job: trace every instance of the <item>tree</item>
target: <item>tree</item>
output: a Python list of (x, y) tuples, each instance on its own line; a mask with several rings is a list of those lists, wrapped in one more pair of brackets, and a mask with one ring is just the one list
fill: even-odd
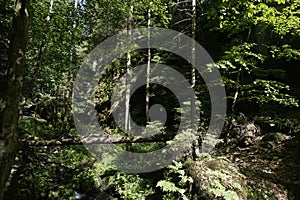
[[(265, 110), (266, 105), (283, 105), (287, 107), (298, 106), (297, 101), (291, 94), (289, 85), (290, 83), (286, 78), (288, 59), (283, 62), (277, 62), (284, 57), (278, 58), (279, 54), (275, 53), (284, 46), (291, 50), (289, 52), (285, 51), (280, 55), (288, 54), (296, 59), (297, 46), (299, 34), (299, 17), (296, 16), (299, 9), (299, 1), (293, 1), (290, 2), (277, 0), (262, 2), (256, 0), (246, 1), (218, 1), (214, 3), (214, 6), (210, 6), (207, 17), (208, 20), (218, 24), (218, 26), (210, 29), (226, 36), (227, 42), (218, 58), (217, 64), (224, 74), (223, 78), (227, 88), (227, 95), (229, 102), (231, 114), (234, 115), (240, 112), (248, 113), (248, 116), (261, 116)], [(290, 38), (289, 40), (283, 39), (286, 37)]]
[(50, 0), (49, 7), (49, 12), (47, 15), (46, 20), (43, 31), (42, 32), (42, 39), (40, 43), (40, 46), (38, 52), (35, 69), (34, 68), (34, 73), (33, 73), (31, 81), (32, 85), (32, 90), (36, 89), (35, 88), (35, 84), (38, 72), (39, 74), (43, 63), (42, 62), (42, 58), (47, 40), (48, 35), (52, 19), (53, 11), (53, 0)]
[[(146, 115), (146, 123), (148, 123), (150, 121), (148, 112), (149, 113), (150, 89), (150, 82), (151, 60), (151, 48), (149, 47), (148, 49), (147, 65), (146, 80), (146, 97), (145, 101), (146, 105), (145, 111)], [(150, 7), (152, 3), (151, 1), (147, 12), (148, 13), (147, 18), (148, 37), (148, 47), (149, 45), (150, 47), (150, 40), (151, 34), (150, 30), (151, 22), (151, 9)]]
[[(127, 72), (125, 80), (125, 89), (126, 87), (125, 94), (125, 109), (124, 130), (126, 135), (129, 136), (130, 134), (131, 129), (130, 118), (130, 106), (131, 88), (131, 84), (130, 84), (132, 76), (131, 75), (132, 63), (131, 52), (127, 52), (127, 63), (126, 68)], [(127, 27), (127, 34), (130, 39), (131, 39), (132, 35), (132, 15), (134, 8), (134, 6), (130, 3), (128, 16)], [(126, 146), (127, 150), (126, 148), (127, 151), (131, 151), (132, 147), (131, 143)]]
[[(209, 199), (221, 198), (228, 199), (275, 199), (267, 193), (269, 185), (264, 185), (264, 190), (259, 190), (247, 183), (257, 183), (249, 176), (257, 173), (246, 169), (244, 176), (231, 162), (251, 168), (257, 160), (262, 168), (266, 160), (257, 155), (248, 164), (244, 162), (245, 158), (237, 159), (250, 149), (263, 153), (271, 164), (265, 172), (259, 171), (258, 176), (264, 175), (273, 179), (271, 172), (280, 163), (284, 164), (289, 161), (277, 157), (277, 152), (271, 155), (267, 152), (284, 148), (279, 143), (282, 138), (291, 138), (287, 144), (295, 140), (291, 131), (300, 132), (299, 120), (292, 121), (296, 128), (290, 128), (289, 118), (300, 113), (292, 105), (298, 104), (295, 97), (300, 98), (300, 87), (298, 63), (300, 59), (299, 48), (299, 1), (273, 0), (222, 0), (210, 1), (182, 0), (151, 0), (147, 1), (125, 0), (48, 0), (44, 1), (32, 1), (30, 11), (29, 47), (26, 56), (25, 74), (22, 94), (25, 100), (24, 108), (33, 103), (34, 110), (19, 120), (18, 135), (23, 143), (22, 153), (18, 154), (15, 163), (18, 168), (12, 175), (9, 189), (5, 194), (8, 199), (74, 199), (78, 193), (89, 199), (103, 199), (97, 195), (103, 191), (118, 199), (196, 199), (200, 196)], [(180, 113), (188, 112), (188, 116), (193, 126), (196, 99), (189, 99), (185, 102), (188, 106), (187, 110), (182, 110), (175, 95), (170, 90), (157, 84), (149, 83), (152, 79), (150, 63), (161, 63), (175, 69), (190, 81), (192, 87), (201, 103), (201, 126), (192, 128), (204, 135), (209, 122), (211, 104), (208, 88), (193, 65), (173, 53), (160, 49), (141, 49), (125, 53), (106, 66), (95, 92), (94, 104), (98, 112), (98, 121), (108, 136), (118, 136), (105, 139), (94, 137), (88, 133), (86, 138), (77, 137), (74, 125), (68, 121), (70, 89), (77, 70), (83, 58), (96, 46), (109, 37), (123, 31), (129, 34), (133, 28), (148, 27), (170, 27), (188, 35), (208, 50), (222, 73), (228, 96), (230, 116), (228, 122), (241, 116), (245, 116), (246, 125), (233, 123), (229, 129), (228, 142), (237, 141), (231, 145), (223, 142), (216, 151), (225, 157), (221, 158), (196, 153), (197, 144), (194, 144), (193, 155), (196, 160), (189, 159), (191, 152), (186, 152), (171, 165), (155, 172), (139, 174), (129, 174), (121, 172), (92, 157), (82, 144), (99, 145), (111, 143), (135, 153), (151, 152), (169, 144), (174, 137), (182, 119)], [(13, 76), (7, 76), (0, 81), (1, 93), (9, 86), (8, 95), (1, 94), (1, 116), (6, 117), (6, 121), (1, 120), (7, 127), (16, 124), (18, 88), (11, 86), (23, 82), (17, 79), (11, 84)], [(255, 145), (243, 148), (238, 141), (235, 132), (249, 132), (256, 134), (258, 124), (256, 120), (264, 117), (273, 130), (283, 132), (281, 127), (288, 127), (289, 136), (278, 133), (271, 135), (278, 137), (268, 143), (268, 130), (261, 126), (262, 134), (258, 136)], [(135, 90), (129, 88), (129, 80), (135, 81), (134, 73), (122, 80), (116, 105), (111, 105), (111, 98), (116, 84), (123, 75), (140, 64), (147, 64), (146, 85)], [(12, 163), (13, 156), (5, 157), (2, 146), (6, 148), (15, 147), (16, 137), (3, 137), (1, 128), (1, 148), (0, 167), (1, 179), (9, 173), (8, 162)], [(148, 114), (150, 105), (161, 104), (165, 109), (167, 116), (165, 127), (158, 123), (150, 122)], [(17, 59), (3, 50), (9, 44), (6, 33), (0, 32), (1, 73), (8, 54), (10, 65)], [(8, 29), (9, 15), (2, 11), (8, 8), (9, 0), (0, 9), (0, 30)], [(122, 109), (121, 124), (116, 124), (111, 112), (118, 108)], [(146, 126), (143, 132), (134, 131), (134, 124), (130, 130), (129, 115), (138, 126)], [(240, 149), (234, 151), (232, 156), (228, 155), (228, 151), (236, 145), (240, 145)], [(7, 99), (13, 96), (12, 103), (6, 105)], [(15, 67), (13, 72), (17, 77), (19, 68)], [(153, 42), (149, 39), (153, 33), (148, 32), (148, 43)], [(190, 52), (194, 61), (195, 49)], [(277, 123), (280, 115), (282, 120), (281, 124)], [(11, 46), (22, 43), (11, 42)], [(291, 156), (294, 160), (298, 159), (297, 155)], [(143, 137), (150, 132), (153, 136)], [(195, 42), (186, 45), (196, 46)], [(4, 106), (11, 106), (8, 111)], [(10, 119), (8, 114), (15, 114)], [(273, 119), (277, 120), (274, 127)]]
[(2, 84), (8, 88), (0, 91), (6, 93), (1, 95), (1, 100), (0, 139), (0, 199), (4, 198), (3, 197), (4, 193), (10, 172), (10, 169), (14, 161), (16, 155), (17, 149), (17, 139), (18, 113), (19, 100), (21, 91), (23, 74), (25, 62), (25, 53), (27, 45), (28, 27), (28, 17), (29, 0), (17, 0), (15, 6), (15, 15), (13, 19), (13, 23), (11, 35), (10, 45), (7, 70)]

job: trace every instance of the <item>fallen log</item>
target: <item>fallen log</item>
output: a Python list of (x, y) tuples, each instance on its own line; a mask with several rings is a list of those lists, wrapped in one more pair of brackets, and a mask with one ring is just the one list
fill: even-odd
[(57, 139), (49, 140), (23, 140), (23, 144), (26, 146), (62, 146), (69, 145), (96, 144), (112, 144), (133, 143), (137, 143), (158, 142), (165, 142), (170, 140), (175, 136), (173, 135), (167, 134), (169, 135), (163, 134), (164, 135), (159, 134), (161, 135), (156, 135), (148, 137), (136, 136), (137, 137), (129, 136), (112, 136), (98, 137), (76, 138), (68, 138), (56, 140)]

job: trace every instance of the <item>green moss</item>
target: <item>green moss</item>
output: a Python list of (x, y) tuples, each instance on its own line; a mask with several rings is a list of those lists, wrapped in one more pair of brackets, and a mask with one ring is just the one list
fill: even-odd
[(189, 172), (195, 181), (196, 186), (200, 189), (200, 193), (204, 193), (207, 199), (214, 199), (219, 198), (227, 200), (242, 199), (246, 199), (247, 194), (248, 193), (244, 192), (248, 190), (244, 175), (238, 172), (238, 168), (234, 165), (227, 159), (223, 157), (215, 157), (207, 156), (192, 163), (189, 168)]

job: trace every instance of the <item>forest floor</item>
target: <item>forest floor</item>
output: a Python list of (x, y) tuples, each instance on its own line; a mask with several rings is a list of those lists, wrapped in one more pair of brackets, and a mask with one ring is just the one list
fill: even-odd
[(241, 173), (247, 177), (248, 184), (262, 192), (273, 193), (276, 198), (282, 200), (289, 199), (300, 199), (300, 135), (285, 135), (281, 133), (271, 133), (262, 137), (258, 137), (252, 145), (247, 147), (242, 148), (237, 145), (233, 144), (219, 150), (217, 154), (225, 156), (239, 168)]

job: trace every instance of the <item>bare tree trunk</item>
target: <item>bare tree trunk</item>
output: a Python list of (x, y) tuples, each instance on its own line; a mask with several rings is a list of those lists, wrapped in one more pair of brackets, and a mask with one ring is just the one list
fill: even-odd
[[(125, 128), (126, 136), (128, 136), (131, 130), (129, 116), (130, 118), (130, 92), (131, 92), (130, 88), (131, 72), (130, 74), (131, 66), (131, 54), (129, 51), (127, 54), (127, 73), (125, 87), (126, 85), (126, 92), (125, 99), (126, 97), (125, 104)], [(132, 29), (132, 19), (133, 7), (131, 4), (128, 17), (127, 32), (128, 35), (131, 39)], [(132, 147), (132, 145), (131, 144), (127, 144), (126, 149), (127, 147), (127, 151), (131, 151)]]
[[(192, 56), (191, 60), (194, 65), (195, 63), (195, 48), (196, 30), (196, 0), (192, 0), (192, 40), (192, 49), (191, 56)], [(195, 101), (194, 97), (192, 95), (191, 100), (191, 123), (192, 129), (195, 129), (197, 127), (194, 127), (195, 121), (196, 110)], [(194, 91), (195, 88), (196, 80), (195, 67), (193, 64), (191, 71), (191, 86)]]
[(15, 7), (15, 15), (13, 19), (13, 23), (11, 35), (9, 54), (7, 71), (3, 82), (7, 87), (5, 91), (1, 91), (0, 108), (0, 178), (0, 199), (3, 199), (4, 193), (10, 173), (11, 167), (14, 161), (17, 151), (17, 136), (18, 114), (18, 108), (20, 95), (21, 91), (23, 74), (25, 61), (25, 54), (28, 38), (28, 16), (29, 0), (16, 0)]
[[(68, 82), (69, 84), (72, 79), (72, 67), (74, 64), (74, 58), (75, 46), (74, 44), (75, 30), (77, 27), (76, 19), (77, 17), (78, 1), (79, 0), (74, 0), (74, 4), (73, 17), (73, 22), (72, 29), (73, 27), (71, 39), (70, 57), (70, 61), (68, 69)], [(69, 93), (68, 93), (67, 97), (69, 97), (71, 92), (69, 91), (71, 88), (71, 86), (69, 86), (68, 89)]]
[[(195, 63), (196, 65), (195, 60), (196, 62), (195, 56), (196, 30), (196, 0), (192, 0), (192, 27), (191, 25), (192, 33), (192, 46), (191, 59), (192, 63), (191, 74), (191, 86), (194, 91), (195, 89), (196, 82)], [(195, 100), (194, 96), (191, 96), (191, 127), (193, 131), (197, 131), (197, 127), (195, 127), (196, 121), (196, 109)], [(195, 140), (193, 146), (193, 157), (195, 160), (199, 153), (199, 144), (198, 140)]]
[(147, 66), (146, 83), (146, 115), (146, 124), (150, 121), (149, 114), (149, 107), (150, 85), (150, 73), (151, 55), (150, 40), (151, 32), (150, 34), (151, 17), (151, 11), (149, 7), (148, 12), (148, 19), (147, 23), (148, 33), (148, 53)]

